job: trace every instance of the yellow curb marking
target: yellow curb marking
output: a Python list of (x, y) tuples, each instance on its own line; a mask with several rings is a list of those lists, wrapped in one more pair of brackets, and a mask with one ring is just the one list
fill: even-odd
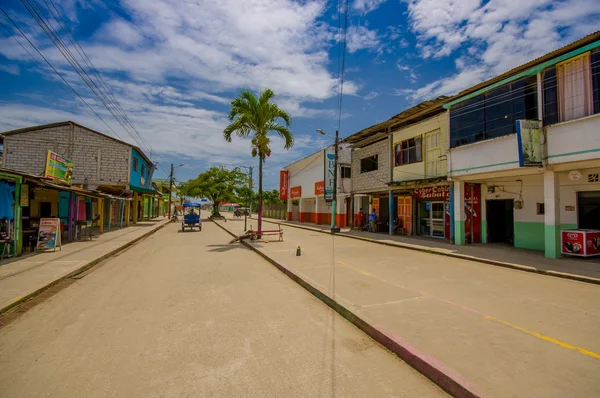
[(485, 316), (485, 319), (500, 323), (504, 325), (508, 326), (514, 329), (528, 334), (543, 340), (547, 341), (565, 348), (578, 351), (582, 354), (596, 359), (600, 359), (600, 354), (578, 347), (542, 334), (512, 324), (506, 321), (490, 316)]

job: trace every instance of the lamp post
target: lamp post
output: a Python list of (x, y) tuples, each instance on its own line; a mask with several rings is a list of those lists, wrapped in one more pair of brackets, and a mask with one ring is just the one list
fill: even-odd
[[(339, 132), (337, 129), (335, 133), (334, 144), (334, 180), (333, 184), (332, 207), (331, 234), (340, 232), (340, 228), (336, 226), (337, 200), (337, 190), (338, 168), (338, 154), (339, 136)], [(322, 135), (332, 138), (326, 133), (322, 129), (317, 129), (317, 132)]]
[(172, 197), (172, 192), (175, 168), (178, 168), (183, 166), (185, 164), (181, 164), (177, 166), (172, 165), (171, 163), (170, 176), (169, 194), (168, 213), (168, 218), (171, 219), (171, 215)]

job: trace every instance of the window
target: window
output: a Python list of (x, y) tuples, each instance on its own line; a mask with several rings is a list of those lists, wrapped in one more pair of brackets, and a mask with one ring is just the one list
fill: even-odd
[(146, 168), (144, 164), (142, 164), (141, 169), (141, 176), (145, 178), (146, 176)]
[(516, 132), (516, 120), (525, 119), (537, 119), (538, 115), (537, 106), (537, 76), (530, 76), (504, 85), (489, 91), (483, 94), (464, 101), (452, 107), (450, 113), (451, 148), (489, 139), (505, 136)]
[(545, 213), (545, 203), (536, 203), (537, 213), (537, 215), (544, 215)]
[(135, 158), (133, 160), (133, 169), (136, 173), (138, 170), (138, 160), (139, 159)]
[(397, 166), (421, 162), (422, 160), (422, 138), (418, 137), (407, 140), (401, 142), (395, 145), (395, 166)]
[(554, 124), (558, 122), (558, 96), (556, 72), (556, 68), (554, 66), (545, 70), (542, 75), (543, 83), (543, 99), (544, 103), (543, 112), (543, 126)]
[(596, 49), (591, 55), (592, 77), (592, 83), (593, 97), (594, 103), (593, 110), (594, 114), (600, 113), (600, 49)]
[(361, 173), (364, 173), (378, 170), (378, 155), (374, 155), (369, 157), (361, 159)]
[(341, 174), (342, 178), (351, 178), (351, 167), (343, 166), (341, 168)]

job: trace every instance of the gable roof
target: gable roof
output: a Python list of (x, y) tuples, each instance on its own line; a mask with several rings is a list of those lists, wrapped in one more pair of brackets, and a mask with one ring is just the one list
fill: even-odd
[(141, 149), (137, 146), (133, 145), (129, 143), (106, 134), (97, 131), (72, 121), (68, 120), (68, 121), (59, 122), (27, 127), (8, 131), (0, 133), (0, 136), (10, 136), (33, 131), (41, 130), (49, 128), (67, 126), (71, 125), (79, 127), (99, 135), (130, 147), (136, 149), (137, 151), (149, 164), (154, 166), (154, 164)]

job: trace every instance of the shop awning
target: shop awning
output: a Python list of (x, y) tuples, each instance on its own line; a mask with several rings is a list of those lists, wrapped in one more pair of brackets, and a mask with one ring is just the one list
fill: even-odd
[(130, 186), (130, 189), (131, 191), (145, 194), (154, 195), (159, 195), (160, 193), (154, 189), (150, 189), (142, 187)]

